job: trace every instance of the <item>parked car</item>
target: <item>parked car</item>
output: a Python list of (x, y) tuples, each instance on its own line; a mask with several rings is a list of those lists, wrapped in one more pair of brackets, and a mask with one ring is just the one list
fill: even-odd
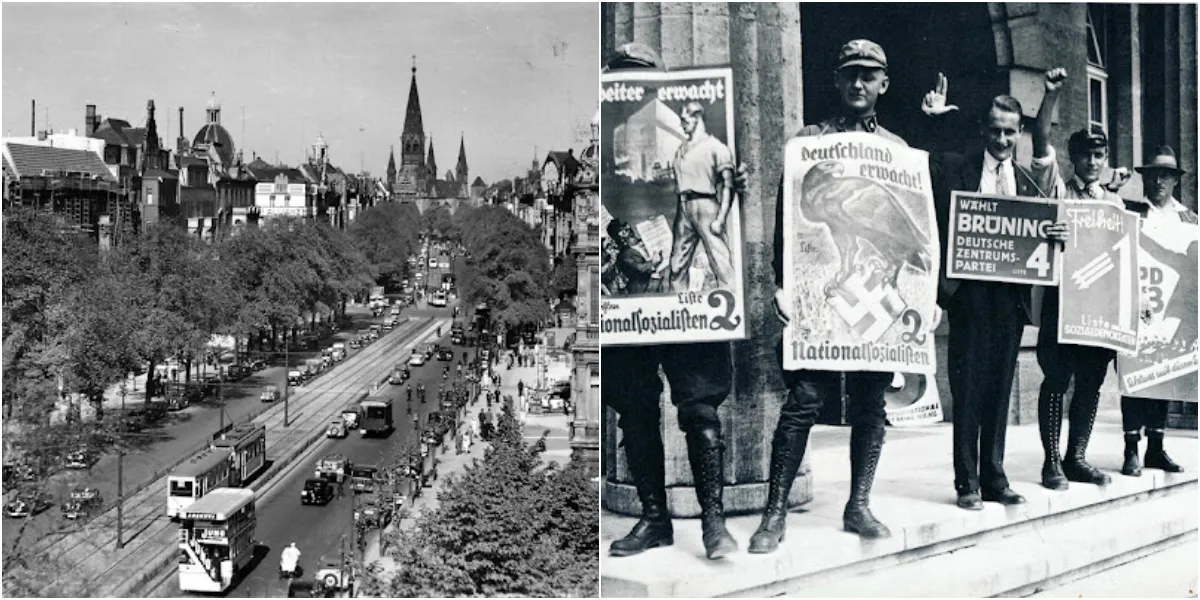
[(453, 351), (449, 348), (439, 346), (437, 353), (437, 357), (439, 361), (453, 361), (454, 357)]
[(426, 361), (426, 357), (423, 353), (415, 350), (409, 360), (409, 365), (418, 367), (424, 365)]
[(332, 358), (336, 361), (341, 361), (345, 359), (347, 355), (346, 350), (346, 344), (342, 342), (338, 342), (333, 344), (332, 349)]
[(72, 520), (85, 517), (102, 506), (102, 500), (98, 490), (94, 488), (76, 488), (70, 492), (69, 499), (62, 507), (64, 517)]
[(349, 348), (354, 349), (361, 348), (363, 344), (362, 340), (358, 338), (353, 338), (348, 343)]
[(353, 465), (350, 469), (350, 479), (352, 488), (355, 493), (367, 493), (375, 491), (378, 469), (372, 465)]
[(317, 598), (328, 597), (319, 582), (306, 580), (293, 579), (289, 581), (287, 593), (287, 598)]
[(19, 496), (14, 500), (5, 505), (4, 510), (6, 516), (12, 518), (26, 518), (42, 512), (49, 508), (50, 504), (48, 499), (44, 494), (36, 492), (30, 492)]
[(288, 373), (288, 384), (292, 386), (299, 386), (303, 385), (306, 379), (302, 371), (298, 370), (290, 370)]
[(95, 463), (95, 458), (91, 452), (85, 447), (70, 453), (66, 457), (64, 466), (69, 469), (86, 469)]
[(304, 486), (301, 493), (301, 502), (303, 505), (316, 504), (328, 504), (334, 497), (335, 491), (332, 483), (328, 479), (314, 477), (306, 479)]
[(339, 565), (335, 563), (326, 563), (314, 574), (314, 579), (321, 583), (326, 592), (332, 591), (336, 592), (350, 589), (351, 582), (350, 574)]

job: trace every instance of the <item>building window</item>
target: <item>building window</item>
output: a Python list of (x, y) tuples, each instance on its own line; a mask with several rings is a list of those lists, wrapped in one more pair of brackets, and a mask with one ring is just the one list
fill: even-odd
[(1088, 57), (1087, 61), (1088, 93), (1088, 112), (1089, 126), (1098, 127), (1107, 132), (1108, 99), (1107, 94), (1108, 73), (1107, 68), (1107, 22), (1106, 7), (1100, 4), (1089, 4), (1087, 15), (1087, 45)]

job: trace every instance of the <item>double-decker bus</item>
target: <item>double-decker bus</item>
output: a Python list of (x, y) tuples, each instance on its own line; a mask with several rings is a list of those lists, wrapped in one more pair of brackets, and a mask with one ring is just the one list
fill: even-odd
[(216, 450), (226, 450), (232, 453), (232, 472), (229, 482), (229, 486), (242, 486), (265, 467), (266, 444), (265, 425), (252, 423), (243, 423), (234, 426), (220, 434), (211, 444), (212, 448)]
[(188, 461), (175, 468), (168, 476), (167, 516), (174, 519), (179, 517), (189, 506), (215, 489), (228, 486), (233, 470), (228, 448), (207, 448)]
[(237, 576), (244, 570), (253, 557), (256, 520), (254, 491), (242, 488), (219, 488), (212, 491), (182, 511), (178, 542), (180, 553), (178, 569), (180, 592), (223, 592), (233, 585)]
[(360, 402), (360, 434), (364, 437), (375, 434), (384, 435), (393, 430), (393, 403), (390, 397), (377, 400), (364, 400)]

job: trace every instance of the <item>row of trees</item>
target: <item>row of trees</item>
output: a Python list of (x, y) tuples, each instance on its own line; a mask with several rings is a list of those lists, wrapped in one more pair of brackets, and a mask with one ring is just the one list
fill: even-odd
[[(33, 444), (63, 398), (85, 397), (99, 409), (106, 390), (132, 372), (150, 369), (172, 357), (188, 365), (205, 357), (206, 347), (213, 335), (230, 335), (253, 346), (269, 332), (271, 343), (307, 318), (329, 313), (340, 319), (348, 299), (366, 293), (371, 286), (401, 278), (406, 260), (420, 242), (420, 217), (412, 205), (386, 204), (364, 211), (346, 233), (317, 222), (291, 218), (271, 219), (212, 244), (201, 242), (179, 227), (167, 223), (147, 226), (125, 245), (102, 252), (87, 238), (64, 227), (53, 214), (20, 208), (7, 211), (4, 218), (3, 353), (3, 406), (7, 440)], [(79, 405), (68, 402), (68, 421), (76, 415)]]
[(594, 597), (598, 595), (598, 502), (595, 488), (582, 464), (573, 462), (564, 467), (543, 463), (538, 446), (524, 443), (522, 427), (506, 405), (499, 419), (497, 432), (483, 458), (467, 467), (464, 473), (448, 481), (439, 495), (439, 507), (419, 515), (411, 528), (397, 533), (391, 554), (397, 567), (393, 574), (367, 578), (364, 594), (375, 597)]

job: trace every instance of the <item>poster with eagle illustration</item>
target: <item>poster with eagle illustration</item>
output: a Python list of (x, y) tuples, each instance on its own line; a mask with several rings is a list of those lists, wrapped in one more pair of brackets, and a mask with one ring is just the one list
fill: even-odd
[(940, 256), (927, 154), (867, 133), (852, 132), (793, 138), (786, 147), (784, 189), (784, 283), (790, 319), (784, 333), (784, 369), (854, 370), (933, 374), (937, 365), (933, 334)]

